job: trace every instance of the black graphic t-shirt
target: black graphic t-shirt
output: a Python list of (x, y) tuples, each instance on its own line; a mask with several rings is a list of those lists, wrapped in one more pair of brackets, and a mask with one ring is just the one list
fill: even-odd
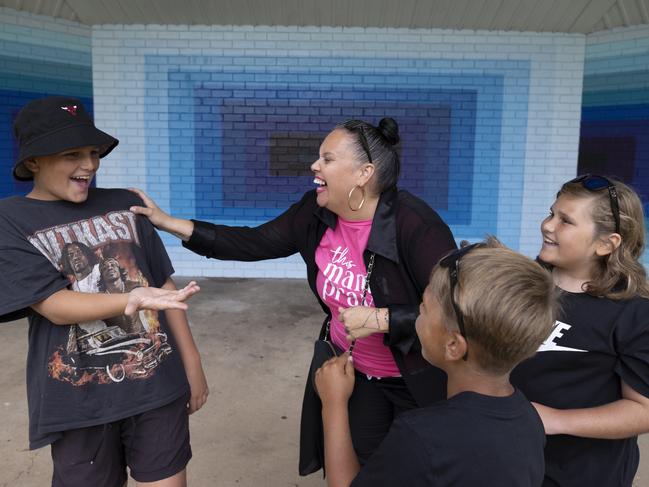
[(541, 484), (544, 469), (543, 452), (545, 437), (541, 420), (531, 404), (517, 389), (510, 397), (488, 396), (473, 392), (464, 392), (428, 407), (405, 412), (397, 417), (379, 448), (368, 460), (352, 483), (350, 487), (395, 487), (479, 486), (500, 487), (537, 487)]
[(133, 316), (118, 316), (108, 319), (57, 326), (29, 307), (64, 288), (87, 293), (126, 293), (138, 286), (162, 286), (174, 271), (159, 236), (146, 218), (138, 217), (128, 210), (129, 206), (143, 204), (133, 192), (114, 189), (91, 189), (87, 201), (80, 204), (63, 201), (43, 201), (22, 197), (11, 197), (0, 201), (0, 322), (24, 316), (29, 317), (29, 342), (27, 362), (27, 382), (30, 449), (39, 448), (56, 440), (64, 430), (107, 423), (162, 406), (183, 395), (189, 388), (173, 337), (162, 312), (142, 311)]
[[(531, 400), (554, 408), (565, 409), (589, 408), (604, 405), (621, 399), (621, 380), (640, 394), (649, 397), (649, 300), (641, 298), (619, 301), (593, 297), (584, 293), (562, 293), (562, 313), (553, 330), (535, 356), (522, 363), (512, 372), (511, 380)], [(546, 463), (546, 477), (544, 485), (565, 487), (591, 485), (602, 487), (631, 486), (640, 460), (636, 437), (619, 440), (606, 440), (574, 437), (569, 435), (549, 435), (545, 449)]]

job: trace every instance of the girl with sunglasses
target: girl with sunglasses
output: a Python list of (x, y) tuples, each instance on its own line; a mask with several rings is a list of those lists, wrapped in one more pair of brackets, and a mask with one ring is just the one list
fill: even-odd
[[(383, 118), (377, 127), (361, 120), (351, 120), (338, 125), (321, 143), (318, 159), (311, 165), (316, 186), (280, 216), (256, 228), (232, 227), (191, 220), (178, 219), (164, 213), (145, 195), (139, 192), (148, 207), (133, 207), (132, 211), (148, 216), (154, 225), (181, 238), (184, 246), (201, 255), (224, 260), (255, 261), (289, 256), (299, 252), (306, 264), (308, 283), (325, 314), (319, 338), (328, 338), (343, 351), (352, 348), (357, 379), (350, 403), (350, 419), (353, 443), (361, 464), (374, 452), (400, 412), (429, 404), (446, 396), (446, 378), (442, 371), (428, 364), (421, 355), (421, 347), (415, 331), (418, 308), (431, 271), (438, 259), (456, 246), (451, 232), (435, 211), (418, 198), (396, 186), (401, 166), (395, 145), (399, 142), (398, 125), (392, 118)], [(322, 425), (319, 417), (321, 405), (309, 377), (304, 395), (300, 449), (300, 474), (305, 475), (319, 470), (323, 465)], [(315, 411), (316, 419), (306, 413)]]
[(640, 260), (645, 244), (645, 228), (642, 204), (637, 194), (628, 185), (596, 175), (584, 175), (564, 184), (541, 227), (543, 242), (538, 259), (550, 269), (555, 284), (559, 291), (562, 311), (553, 330), (534, 357), (522, 363), (512, 374), (512, 381), (533, 402), (543, 421), (547, 437), (545, 486), (572, 487), (590, 485), (601, 487), (631, 486), (639, 463), (638, 435), (649, 431), (649, 289), (644, 268)]

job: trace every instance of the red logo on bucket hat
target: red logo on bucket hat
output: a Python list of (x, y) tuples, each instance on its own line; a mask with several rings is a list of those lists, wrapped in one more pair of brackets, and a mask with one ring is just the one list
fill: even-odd
[(63, 110), (66, 111), (72, 115), (75, 116), (77, 115), (77, 105), (71, 105), (69, 106), (65, 106), (59, 107)]

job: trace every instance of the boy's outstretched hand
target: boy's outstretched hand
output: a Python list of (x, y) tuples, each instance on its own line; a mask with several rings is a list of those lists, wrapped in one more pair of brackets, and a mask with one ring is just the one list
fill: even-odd
[(328, 404), (341, 403), (347, 404), (353, 390), (355, 381), (354, 370), (353, 364), (349, 353), (345, 353), (340, 356), (332, 358), (326, 362), (316, 371), (315, 378), (315, 388), (320, 398), (324, 405)]
[(183, 288), (179, 289), (162, 289), (151, 287), (138, 287), (129, 292), (128, 302), (123, 314), (131, 315), (140, 310), (146, 309), (153, 310), (179, 309), (186, 310), (188, 306), (183, 302), (201, 290), (195, 281), (192, 281)]

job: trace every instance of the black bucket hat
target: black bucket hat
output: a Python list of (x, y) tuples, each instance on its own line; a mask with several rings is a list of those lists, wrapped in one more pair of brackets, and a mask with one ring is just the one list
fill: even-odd
[(33, 174), (24, 166), (24, 161), (33, 157), (50, 155), (74, 148), (88, 146), (98, 146), (100, 151), (100, 157), (104, 157), (116, 147), (119, 141), (106, 133), (97, 129), (82, 104), (78, 99), (66, 97), (49, 97), (30, 101), (18, 114), (13, 124), (14, 134), (19, 146), (19, 153), (13, 169), (13, 177), (22, 181), (33, 180)]

